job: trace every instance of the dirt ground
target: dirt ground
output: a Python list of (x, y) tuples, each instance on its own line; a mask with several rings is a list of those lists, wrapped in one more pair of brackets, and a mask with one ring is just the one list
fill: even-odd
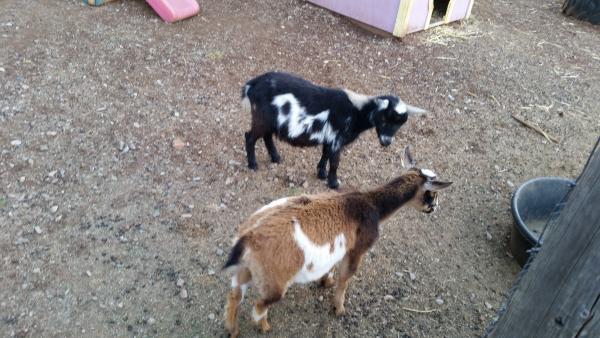
[[(511, 225), (510, 202), (511, 192), (526, 179), (541, 176), (578, 176), (600, 131), (600, 28), (561, 16), (559, 0), (476, 1), (471, 19), (465, 24), (455, 24), (398, 39), (373, 35), (342, 17), (300, 0), (201, 1), (201, 15), (175, 24), (164, 24), (142, 0), (121, 0), (94, 9), (76, 0), (0, 1), (0, 337), (224, 337), (221, 317), (229, 280), (220, 272), (238, 225), (259, 206), (283, 196), (326, 191), (325, 183), (315, 178), (320, 149), (296, 149), (279, 143), (283, 164), (270, 165), (262, 142), (258, 144), (259, 172), (246, 169), (243, 136), (250, 118), (239, 109), (239, 93), (243, 82), (267, 70), (287, 70), (324, 85), (345, 87), (367, 94), (396, 93), (409, 103), (431, 109), (432, 115), (407, 122), (390, 148), (380, 147), (373, 131), (367, 132), (343, 154), (339, 174), (343, 185), (366, 190), (400, 174), (400, 153), (409, 143), (421, 165), (456, 183), (441, 195), (441, 210), (432, 215), (402, 209), (383, 226), (382, 237), (364, 261), (348, 292), (346, 317), (335, 319), (329, 300), (333, 292), (313, 285), (294, 287), (269, 313), (273, 330), (266, 337), (480, 337), (500, 306), (520, 268), (508, 253), (507, 240)], [(556, 145), (510, 118), (515, 113), (560, 139)], [(245, 336), (259, 335), (250, 322), (250, 301), (243, 303), (240, 328)], [(184, 140), (183, 150), (173, 148), (175, 137)], [(420, 314), (409, 309), (435, 311)]]

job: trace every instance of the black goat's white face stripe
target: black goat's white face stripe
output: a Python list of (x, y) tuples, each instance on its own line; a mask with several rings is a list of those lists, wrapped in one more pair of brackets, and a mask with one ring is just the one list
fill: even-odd
[[(328, 121), (329, 115), (329, 110), (322, 111), (317, 114), (313, 115), (307, 113), (305, 108), (301, 106), (297, 98), (291, 93), (274, 96), (272, 103), (278, 110), (277, 119), (278, 129), (287, 124), (288, 138), (293, 139), (305, 134), (309, 134), (309, 138), (314, 141), (321, 143), (334, 143), (338, 133), (334, 131)], [(314, 121), (320, 121), (323, 125), (321, 129), (317, 131), (312, 132)]]

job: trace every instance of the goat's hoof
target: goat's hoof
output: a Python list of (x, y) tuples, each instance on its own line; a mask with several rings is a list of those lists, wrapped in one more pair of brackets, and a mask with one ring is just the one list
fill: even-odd
[(259, 168), (258, 167), (257, 163), (248, 163), (248, 168), (254, 171), (255, 171)]
[(272, 163), (276, 163), (278, 164), (282, 162), (280, 161), (282, 161), (280, 156), (278, 155), (274, 156), (271, 157), (271, 161)]
[(336, 316), (340, 317), (345, 315), (346, 313), (345, 307), (343, 306), (339, 307), (337, 307), (335, 308), (335, 312)]
[(318, 169), (317, 176), (319, 179), (324, 180), (327, 178), (327, 173), (325, 169)]
[(262, 320), (260, 323), (260, 329), (262, 333), (266, 333), (270, 331), (271, 329), (271, 327), (267, 320)]
[(339, 182), (337, 179), (331, 180), (330, 178), (328, 181), (328, 187), (332, 189), (336, 189), (339, 188), (340, 183)]
[(239, 337), (240, 333), (240, 332), (239, 328), (234, 329), (236, 330), (229, 331), (229, 337), (231, 338), (235, 338)]

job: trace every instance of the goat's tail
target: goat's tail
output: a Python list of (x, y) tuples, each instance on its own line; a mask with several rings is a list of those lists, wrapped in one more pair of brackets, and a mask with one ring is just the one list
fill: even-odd
[(246, 242), (246, 237), (240, 237), (235, 244), (230, 253), (227, 261), (223, 267), (222, 270), (227, 270), (232, 267), (237, 266), (240, 262), (241, 258), (243, 255), (245, 250)]
[(241, 96), (242, 102), (242, 106), (243, 110), (249, 113), (251, 110), (251, 103), (248, 94), (249, 91), (252, 87), (250, 83), (247, 83), (242, 89)]

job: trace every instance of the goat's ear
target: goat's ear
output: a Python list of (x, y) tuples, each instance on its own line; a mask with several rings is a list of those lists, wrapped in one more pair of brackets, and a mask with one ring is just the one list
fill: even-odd
[(446, 188), (450, 186), (453, 182), (430, 181), (429, 181), (427, 181), (424, 186), (425, 190), (432, 191), (438, 191)]
[(424, 109), (414, 106), (407, 104), (406, 105), (407, 110), (406, 111), (408, 115), (424, 115), (428, 113), (428, 111)]
[(404, 150), (404, 152), (403, 156), (401, 160), (402, 166), (403, 168), (408, 169), (415, 167), (416, 163), (410, 151), (410, 146), (406, 146)]
[(389, 100), (385, 99), (381, 99), (377, 98), (375, 100), (376, 105), (377, 105), (379, 110), (384, 110), (388, 108), (389, 104)]

